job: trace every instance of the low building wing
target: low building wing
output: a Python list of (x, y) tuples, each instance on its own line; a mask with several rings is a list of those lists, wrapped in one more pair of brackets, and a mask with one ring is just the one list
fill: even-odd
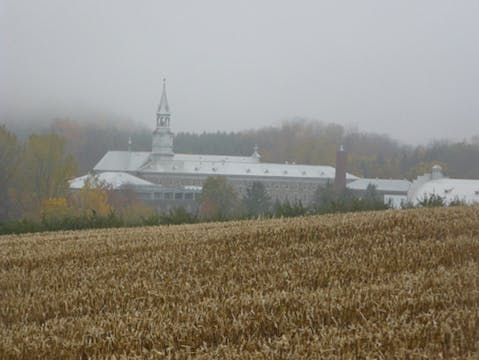
[(416, 188), (412, 194), (410, 194), (410, 199), (413, 204), (416, 205), (422, 201), (434, 195), (442, 198), (446, 205), (456, 201), (460, 201), (469, 204), (479, 203), (479, 180), (460, 179), (442, 178), (428, 181)]
[(366, 191), (369, 185), (373, 185), (378, 192), (395, 194), (394, 193), (400, 194), (399, 193), (406, 195), (411, 185), (411, 182), (407, 180), (389, 179), (374, 179), (362, 178), (351, 182), (346, 186), (351, 190), (362, 191)]
[(69, 185), (70, 189), (75, 190), (79, 190), (83, 188), (88, 180), (89, 179), (93, 180), (97, 183), (106, 185), (110, 187), (115, 190), (129, 186), (144, 186), (153, 185), (152, 183), (134, 176), (130, 174), (121, 172), (105, 172), (95, 175), (85, 175), (74, 179), (70, 181)]
[(352, 181), (345, 186), (357, 195), (362, 196), (366, 194), (370, 185), (374, 186), (378, 197), (380, 199), (394, 208), (401, 208), (407, 201), (407, 194), (411, 184), (408, 180), (388, 179), (374, 179), (363, 178)]

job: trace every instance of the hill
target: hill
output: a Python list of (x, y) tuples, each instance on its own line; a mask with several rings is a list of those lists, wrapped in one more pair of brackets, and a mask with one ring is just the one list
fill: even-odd
[(479, 355), (479, 207), (454, 207), (365, 213), (256, 221), (51, 233), (0, 237), (0, 358), (45, 358), (122, 356), (152, 358), (169, 355), (182, 358), (192, 355), (205, 358), (242, 358), (252, 356), (296, 358), (393, 357), (398, 358), (471, 357)]

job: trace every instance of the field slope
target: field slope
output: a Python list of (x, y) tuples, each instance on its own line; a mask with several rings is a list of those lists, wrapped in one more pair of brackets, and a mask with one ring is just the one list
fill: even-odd
[(367, 213), (243, 222), (69, 232), (0, 237), (0, 358), (101, 358), (109, 356), (147, 358), (175, 357), (232, 358), (349, 358), (353, 357), (390, 358), (477, 358), (479, 354), (479, 207), (455, 207), (447, 208)]

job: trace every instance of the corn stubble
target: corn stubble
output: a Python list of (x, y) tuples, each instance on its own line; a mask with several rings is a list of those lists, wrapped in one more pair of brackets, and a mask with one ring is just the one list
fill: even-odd
[(479, 207), (456, 207), (445, 209), (394, 211), (242, 222), (66, 232), (0, 237), (0, 358), (245, 358), (475, 358), (479, 353)]

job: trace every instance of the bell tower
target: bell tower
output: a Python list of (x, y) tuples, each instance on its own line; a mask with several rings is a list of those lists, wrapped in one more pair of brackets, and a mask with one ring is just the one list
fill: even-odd
[(152, 158), (155, 160), (159, 160), (171, 158), (174, 155), (173, 150), (173, 134), (170, 128), (170, 115), (171, 117), (166, 91), (166, 79), (163, 79), (163, 86), (162, 93), (156, 116), (156, 127), (153, 132), (152, 143)]

